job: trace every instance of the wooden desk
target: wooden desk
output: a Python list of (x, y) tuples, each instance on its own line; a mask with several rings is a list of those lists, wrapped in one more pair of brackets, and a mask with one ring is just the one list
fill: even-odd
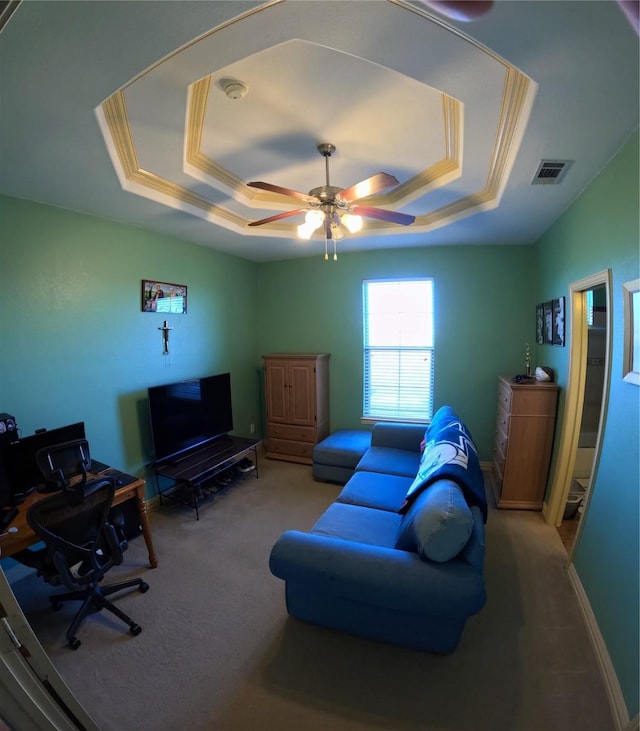
[[(19, 507), (19, 513), (8, 528), (17, 528), (17, 532), (7, 533), (0, 538), (0, 558), (7, 558), (40, 541), (26, 521), (26, 516), (31, 505), (47, 497), (47, 494), (33, 491)], [(113, 506), (116, 506), (129, 500), (135, 499), (138, 511), (140, 523), (148, 552), (150, 568), (156, 568), (158, 563), (153, 544), (148, 518), (145, 499), (145, 481), (141, 479), (116, 489)], [(101, 476), (88, 475), (88, 479)]]

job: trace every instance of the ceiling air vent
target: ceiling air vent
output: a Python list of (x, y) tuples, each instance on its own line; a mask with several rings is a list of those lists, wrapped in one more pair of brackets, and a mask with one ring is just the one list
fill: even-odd
[(541, 160), (539, 164), (531, 184), (557, 184), (561, 182), (571, 164), (570, 160)]

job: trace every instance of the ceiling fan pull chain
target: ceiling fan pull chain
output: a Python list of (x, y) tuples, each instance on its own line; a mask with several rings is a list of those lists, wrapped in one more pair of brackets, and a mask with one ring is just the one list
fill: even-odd
[(328, 261), (328, 246), (327, 237), (325, 233), (325, 249), (324, 260), (327, 261)]

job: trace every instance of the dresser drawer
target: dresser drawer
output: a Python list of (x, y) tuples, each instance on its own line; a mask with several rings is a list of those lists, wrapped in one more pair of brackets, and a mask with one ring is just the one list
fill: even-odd
[(497, 428), (496, 431), (494, 443), (494, 454), (499, 452), (502, 456), (507, 454), (508, 440), (508, 436), (501, 428)]
[(280, 454), (311, 459), (313, 450), (314, 444), (274, 438), (269, 438), (267, 445), (268, 452), (274, 455)]
[(316, 431), (315, 427), (305, 427), (279, 424), (275, 423), (268, 423), (268, 433), (270, 439), (277, 439), (290, 440), (300, 442), (308, 442), (314, 444), (316, 443)]
[(504, 410), (499, 403), (496, 416), (496, 429), (502, 431), (505, 435), (509, 435), (510, 417), (509, 412)]
[(557, 399), (557, 389), (539, 387), (517, 388), (513, 394), (511, 409), (512, 415), (533, 416), (555, 416)]
[(508, 414), (511, 410), (511, 406), (512, 390), (509, 385), (499, 380), (498, 387), (498, 404), (499, 408), (502, 408)]

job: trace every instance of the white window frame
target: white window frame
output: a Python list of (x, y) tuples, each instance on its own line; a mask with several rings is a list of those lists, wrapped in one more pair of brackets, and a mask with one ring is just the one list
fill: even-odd
[[(433, 415), (435, 342), (434, 325), (434, 279), (427, 277), (398, 279), (379, 279), (363, 281), (363, 408), (362, 423), (373, 423), (382, 421), (428, 423)], [(413, 330), (410, 335), (400, 325), (407, 313), (387, 311), (379, 316), (399, 322), (397, 333), (389, 332), (390, 338), (388, 343), (370, 343), (370, 335), (372, 328), (380, 337), (381, 333), (369, 310), (370, 289), (376, 285), (393, 286), (425, 282), (427, 298), (422, 313), (416, 315), (422, 320), (423, 329)], [(377, 364), (379, 387), (372, 383), (372, 376)], [(389, 366), (399, 369), (396, 379)], [(414, 389), (411, 385), (412, 381), (422, 384)], [(371, 356), (378, 356), (376, 365)], [(410, 342), (402, 343), (403, 338)], [(405, 402), (404, 408), (402, 402), (404, 396)], [(408, 402), (414, 400), (413, 406)], [(413, 397), (407, 400), (408, 394)]]

